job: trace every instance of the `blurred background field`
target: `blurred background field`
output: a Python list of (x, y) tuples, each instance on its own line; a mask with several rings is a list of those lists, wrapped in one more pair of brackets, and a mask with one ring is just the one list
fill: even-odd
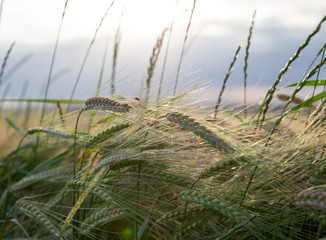
[[(248, 101), (255, 104), (262, 100), (265, 91), (274, 81), (279, 71), (324, 15), (326, 8), (323, 0), (309, 2), (300, 0), (293, 3), (289, 1), (217, 1), (196, 1), (196, 9), (193, 14), (180, 73), (180, 91), (200, 82), (201, 86), (208, 86), (205, 95), (205, 100), (214, 99), (221, 88), (223, 79), (236, 49), (240, 42), (245, 45), (247, 40), (252, 14), (257, 9), (256, 19), (250, 52), (248, 71)], [(151, 51), (162, 31), (173, 23), (170, 42), (168, 30), (165, 35), (161, 53), (154, 72), (152, 83), (151, 96), (155, 99), (162, 71), (165, 53), (167, 46), (168, 51), (163, 80), (163, 93), (167, 96), (172, 94), (184, 38), (192, 7), (194, 1), (184, 0), (153, 1), (147, 0), (114, 1), (99, 29), (80, 77), (75, 98), (84, 100), (94, 94), (104, 60), (102, 95), (111, 94), (110, 84), (112, 79), (114, 47), (117, 37), (118, 45), (115, 74), (116, 89), (114, 94), (122, 94), (130, 98), (139, 97), (141, 90), (145, 91), (145, 82)], [(15, 42), (4, 72), (0, 95), (7, 98), (34, 97), (39, 98), (43, 97), (56, 38), (65, 1), (50, 1), (34, 0), (28, 1), (12, 0), (2, 2), (0, 33), (0, 58), (4, 58), (11, 44)], [(103, 0), (93, 1), (68, 1), (54, 63), (49, 98), (69, 98), (89, 45), (102, 18), (112, 2)], [(324, 43), (326, 31), (322, 29), (320, 34), (315, 37), (284, 78), (281, 87), (295, 82), (302, 76), (316, 54), (315, 49), (319, 49)], [(230, 78), (224, 94), (226, 102), (242, 103), (243, 95), (242, 83), (245, 52), (243, 48)]]

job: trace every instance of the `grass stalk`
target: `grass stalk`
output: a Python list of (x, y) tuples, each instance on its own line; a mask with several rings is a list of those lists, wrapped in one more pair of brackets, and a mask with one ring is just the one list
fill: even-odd
[[(321, 67), (319, 67), (318, 70), (316, 77), (316, 81), (313, 89), (312, 96), (314, 96), (316, 91), (317, 86), (317, 82), (319, 78)], [(322, 62), (325, 57), (326, 44), (325, 44), (322, 51), (322, 54), (320, 62)], [(310, 106), (308, 116), (310, 115), (311, 108)], [(323, 91), (325, 91), (325, 87), (326, 87), (325, 85)]]
[(99, 171), (89, 183), (86, 188), (82, 193), (78, 200), (74, 206), (71, 210), (66, 219), (60, 231), (60, 237), (65, 232), (70, 223), (73, 219), (74, 216), (79, 209), (81, 205), (85, 200), (89, 194), (92, 189), (95, 185), (102, 175), (104, 171), (104, 169), (103, 169)]
[(260, 126), (264, 122), (268, 109), (278, 85), (281, 81), (284, 74), (289, 70), (291, 65), (300, 55), (303, 49), (307, 46), (308, 46), (311, 40), (320, 30), (322, 25), (326, 20), (326, 16), (324, 16), (317, 26), (314, 31), (310, 33), (306, 40), (302, 43), (294, 54), (288, 61), (285, 65), (285, 66), (279, 73), (273, 85), (268, 91), (266, 95), (260, 108), (256, 114), (258, 114), (257, 119), (257, 120)]
[(0, 7), (0, 27), (1, 27), (2, 13), (4, 0), (1, 0)]
[(11, 79), (9, 78), (16, 72), (26, 63), (32, 58), (32, 54), (28, 54), (23, 57), (17, 62), (9, 69), (8, 70), (4, 77), (5, 77), (5, 80)]
[(224, 79), (221, 90), (219, 94), (218, 100), (215, 106), (214, 117), (215, 120), (218, 110), (219, 107), (222, 99), (222, 96), (224, 92), (226, 85), (228, 79), (233, 70), (233, 66), (235, 63), (238, 57), (238, 54), (242, 46), (242, 44), (240, 43), (236, 51), (233, 59), (230, 65), (227, 73)]
[(249, 50), (251, 42), (251, 38), (253, 33), (253, 29), (255, 20), (256, 10), (255, 10), (252, 17), (251, 25), (249, 30), (249, 34), (247, 40), (246, 52), (245, 56), (244, 73), (244, 112), (245, 120), (247, 117), (247, 74), (248, 76), (247, 70), (248, 64)]
[(184, 39), (182, 48), (181, 53), (179, 60), (175, 82), (173, 93), (173, 96), (175, 96), (178, 82), (180, 71), (182, 63), (184, 53), (185, 49), (185, 46), (188, 38), (189, 30), (191, 25), (192, 19), (196, 4), (196, 0), (193, 1), (193, 6), (191, 12), (187, 27), (185, 37)]
[[(137, 176), (136, 193), (136, 214), (135, 218), (140, 215), (139, 212), (139, 202), (140, 184), (141, 174), (142, 162), (140, 161), (138, 162), (137, 171)], [(134, 221), (134, 239), (137, 240), (138, 240), (138, 222), (136, 218)]]
[[(309, 79), (317, 72), (317, 75), (321, 68), (326, 62), (326, 58), (322, 58), (320, 62), (312, 69), (302, 81), (298, 82), (298, 83), (295, 89), (288, 100), (283, 108), (281, 115), (284, 114), (285, 111), (289, 105), (295, 98), (297, 93), (302, 89), (304, 85), (300, 83), (302, 83), (308, 80)], [(317, 76), (317, 80), (316, 81), (318, 80), (318, 76)], [(314, 94), (313, 95), (314, 97)]]
[[(10, 84), (12, 83), (8, 83), (5, 88), (1, 96), (1, 99), (4, 100), (7, 96), (10, 90), (12, 85)], [(0, 118), (2, 114), (2, 110), (3, 104), (0, 104)]]
[(9, 58), (10, 54), (12, 51), (15, 44), (15, 42), (13, 42), (10, 46), (8, 50), (7, 51), (6, 55), (3, 61), (0, 72), (0, 89), (1, 91), (1, 87), (3, 80), (4, 73), (7, 63), (7, 62)]
[[(27, 81), (24, 81), (20, 95), (20, 99), (24, 99), (26, 95), (30, 82), (26, 80)], [(19, 105), (15, 112), (17, 116), (23, 111), (23, 107), (22, 109), (23, 106)]]
[[(79, 119), (84, 110), (82, 109), (79, 113), (77, 118), (76, 120), (74, 136), (73, 154), (73, 177), (77, 176), (76, 175), (76, 164), (77, 158), (76, 160), (77, 153), (76, 153), (77, 137), (77, 131)], [(73, 206), (75, 203), (76, 193), (74, 190), (73, 199)]]
[(121, 40), (121, 34), (120, 32), (122, 19), (123, 17), (124, 9), (121, 14), (118, 26), (116, 32), (114, 40), (114, 45), (113, 60), (112, 65), (111, 82), (111, 95), (114, 95), (115, 93), (115, 83), (116, 71), (118, 52)]
[[(50, 68), (48, 76), (45, 90), (44, 97), (45, 101), (47, 98), (49, 89), (53, 71), (55, 59), (56, 58), (57, 50), (61, 33), (63, 23), (67, 7), (69, 0), (66, 0), (60, 22), (59, 27), (56, 38), (55, 45), (53, 50), (52, 57), (50, 65)], [(45, 108), (46, 102), (44, 102), (43, 105), (40, 118), (40, 126), (42, 126), (45, 112)]]
[(280, 224), (286, 208), (288, 207), (288, 204), (286, 204), (283, 208), (280, 214), (277, 222), (276, 225), (273, 237), (273, 240), (276, 240), (277, 238), (277, 232), (278, 234)]
[[(80, 68), (71, 93), (69, 100), (71, 102), (73, 98), (79, 82), (85, 65), (89, 55), (91, 49), (96, 39), (97, 35), (98, 32), (102, 25), (104, 21), (104, 20), (108, 14), (109, 11), (112, 7), (114, 3), (114, 0), (112, 0), (112, 1), (101, 19), (99, 24), (95, 31), (92, 39), (87, 49), (84, 57)], [(71, 103), (69, 103), (67, 108), (67, 112), (69, 112)]]
[[(109, 36), (107, 36), (107, 38), (104, 52), (102, 62), (99, 78), (96, 90), (95, 97), (98, 97), (99, 95), (100, 90), (102, 83), (103, 76), (104, 70), (107, 54), (109, 40)], [(88, 128), (88, 132), (90, 131), (96, 112), (94, 111), (95, 112), (91, 112), (91, 115)]]
[[(180, 237), (182, 240), (183, 236), (183, 232), (185, 224), (186, 216), (188, 205), (188, 203), (190, 202), (186, 201), (183, 213), (181, 225), (180, 230)], [(199, 182), (201, 178), (199, 177), (191, 186), (189, 190), (192, 190), (195, 185)]]
[(156, 66), (157, 61), (160, 53), (164, 38), (165, 34), (168, 29), (166, 28), (164, 28), (160, 36), (157, 40), (155, 46), (153, 47), (152, 54), (150, 58), (150, 62), (149, 66), (147, 70), (146, 87), (145, 104), (147, 104), (149, 99), (149, 95), (151, 86), (151, 80), (153, 76), (154, 70)]
[(169, 28), (169, 33), (166, 49), (164, 57), (162, 69), (159, 85), (157, 96), (157, 103), (159, 103), (161, 92), (162, 86), (164, 75), (166, 64), (166, 62), (168, 54), (171, 38), (174, 23), (172, 22)]

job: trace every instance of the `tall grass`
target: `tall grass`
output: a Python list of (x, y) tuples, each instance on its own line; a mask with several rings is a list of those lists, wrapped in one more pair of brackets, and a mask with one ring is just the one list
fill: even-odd
[[(63, 23), (67, 7), (69, 0), (66, 0), (62, 14), (60, 23), (56, 39), (55, 44), (52, 55), (49, 72), (45, 89), (44, 98), (46, 100), (48, 96), (48, 93), (52, 76), (53, 69), (57, 52), (57, 50), (61, 33)], [(45, 108), (46, 104), (44, 102), (42, 109), (40, 120), (40, 125), (44, 124), (43, 123), (43, 119), (45, 112)]]
[(257, 120), (261, 123), (263, 123), (265, 119), (267, 111), (268, 111), (271, 100), (272, 101), (273, 97), (278, 85), (281, 81), (284, 74), (289, 70), (291, 65), (300, 55), (303, 49), (307, 46), (308, 46), (311, 40), (320, 30), (322, 26), (322, 25), (326, 20), (326, 15), (319, 23), (314, 31), (310, 33), (306, 40), (302, 43), (294, 54), (288, 61), (283, 69), (281, 69), (273, 85), (268, 91), (264, 99), (264, 101), (259, 110)]
[[(91, 49), (96, 39), (98, 31), (99, 31), (103, 23), (114, 3), (114, 0), (112, 0), (105, 12), (99, 23), (99, 24), (95, 31), (93, 36), (87, 49), (84, 57), (80, 68), (76, 79), (70, 96), (69, 100), (72, 101), (74, 96), (80, 79), (84, 68), (89, 55)], [(70, 108), (70, 104), (69, 104), (67, 109), (67, 113), (68, 112)]]
[(115, 93), (115, 83), (117, 60), (119, 47), (121, 39), (121, 32), (120, 34), (121, 23), (123, 16), (123, 11), (122, 11), (118, 26), (116, 32), (114, 40), (114, 44), (113, 59), (112, 67), (111, 80), (111, 95), (114, 95)]
[(214, 117), (215, 120), (218, 112), (218, 110), (222, 100), (222, 96), (224, 92), (226, 85), (227, 81), (233, 70), (233, 67), (238, 57), (238, 54), (242, 46), (242, 44), (240, 43), (236, 51), (233, 59), (231, 63), (224, 79), (223, 82), (218, 98), (218, 100), (215, 106)]
[(244, 69), (244, 111), (245, 119), (247, 116), (247, 74), (248, 76), (247, 70), (248, 64), (249, 52), (251, 41), (252, 35), (253, 33), (254, 21), (255, 23), (256, 9), (253, 14), (252, 19), (251, 25), (249, 31), (248, 37), (247, 39), (246, 52), (244, 62), (245, 60)]
[(3, 79), (4, 73), (7, 63), (8, 60), (11, 52), (15, 44), (15, 42), (14, 42), (10, 45), (9, 49), (8, 49), (2, 64), (0, 72), (0, 89), (1, 91), (1, 86), (3, 82)]
[(164, 28), (161, 34), (158, 38), (154, 47), (153, 48), (152, 53), (150, 58), (150, 62), (147, 70), (146, 87), (145, 103), (147, 104), (147, 103), (149, 99), (151, 85), (151, 81), (154, 73), (154, 69), (155, 69), (158, 58), (159, 57), (162, 46), (166, 31), (169, 29), (165, 28)]
[(194, 11), (196, 6), (196, 0), (194, 0), (193, 3), (193, 7), (192, 7), (188, 23), (184, 39), (182, 47), (181, 54), (179, 60), (176, 76), (173, 92), (173, 96), (175, 96), (177, 88), (178, 81), (182, 63), (185, 47), (187, 41), (190, 28)]

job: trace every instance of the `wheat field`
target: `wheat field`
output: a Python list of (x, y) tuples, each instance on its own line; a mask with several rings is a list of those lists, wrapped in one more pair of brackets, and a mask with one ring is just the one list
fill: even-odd
[[(101, 78), (99, 79), (97, 91), (85, 101), (74, 99), (75, 87), (69, 99), (49, 99), (47, 95), (51, 79), (49, 77), (44, 99), (16, 99), (17, 105), (1, 109), (0, 128), (0, 239), (204, 239), (324, 239), (326, 235), (326, 176), (325, 149), (326, 135), (324, 130), (326, 117), (325, 90), (326, 80), (318, 78), (324, 72), (326, 43), (320, 49), (316, 49), (316, 59), (303, 77), (291, 86), (291, 94), (277, 94), (281, 79), (311, 40), (320, 30), (326, 19), (325, 15), (285, 64), (259, 106), (249, 106), (245, 95), (244, 104), (235, 108), (221, 106), (223, 93), (242, 45), (237, 48), (225, 77), (221, 91), (216, 96), (216, 104), (206, 105), (193, 101), (192, 97), (198, 90), (196, 86), (185, 93), (178, 92), (178, 76), (174, 83), (173, 94), (163, 97), (159, 89), (157, 95), (151, 97), (149, 92), (158, 57), (164, 57), (162, 42), (171, 27), (164, 29), (153, 45), (145, 80), (147, 91), (139, 98), (134, 99), (114, 94), (100, 95)], [(245, 48), (246, 55), (244, 71), (247, 75), (249, 50), (255, 21), (254, 12)], [(297, 97), (300, 91), (311, 86), (320, 89), (305, 99)], [(273, 109), (272, 100), (277, 98), (284, 102), (281, 108)], [(183, 44), (184, 49), (196, 1), (194, 2)], [(111, 82), (110, 88), (114, 89), (120, 87)], [(15, 112), (15, 107), (23, 105), (19, 112)], [(183, 52), (179, 61), (179, 69), (182, 64)], [(2, 98), (0, 104), (11, 102)], [(243, 83), (246, 92), (246, 76)], [(114, 56), (119, 55), (116, 47)], [(10, 57), (9, 49), (6, 57)]]

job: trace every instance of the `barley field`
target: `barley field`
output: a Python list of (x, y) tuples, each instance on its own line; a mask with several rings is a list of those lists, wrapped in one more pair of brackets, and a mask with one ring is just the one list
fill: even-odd
[[(47, 93), (50, 87), (51, 73), (42, 99), (11, 99), (1, 98), (0, 125), (0, 239), (115, 239), (119, 240), (144, 239), (235, 239), (278, 239), (309, 240), (326, 238), (326, 164), (325, 160), (326, 80), (319, 77), (325, 75), (326, 43), (320, 48), (315, 50), (316, 56), (303, 77), (290, 86), (291, 94), (278, 93), (280, 81), (311, 41), (320, 31), (326, 20), (326, 15), (320, 21), (279, 71), (276, 79), (259, 105), (250, 106), (245, 95), (242, 106), (230, 107), (223, 106), (223, 94), (240, 52), (245, 51), (243, 87), (246, 94), (251, 39), (254, 35), (255, 11), (248, 29), (247, 41), (235, 49), (220, 90), (217, 94), (213, 104), (202, 104), (192, 97), (198, 93), (198, 85), (181, 94), (178, 75), (173, 84), (170, 95), (163, 95), (160, 84), (155, 95), (150, 94), (153, 74), (159, 57), (164, 58), (165, 50), (161, 46), (172, 26), (165, 28), (153, 44), (145, 81), (145, 91), (136, 99), (113, 93), (120, 86), (112, 80), (104, 86), (112, 89), (112, 95), (101, 95), (102, 78), (97, 81), (97, 91), (85, 101), (74, 98), (78, 79), (68, 99), (49, 99)], [(188, 33), (191, 29), (192, 14), (196, 10), (194, 1), (184, 38), (177, 73), (180, 71)], [(303, 100), (298, 96), (301, 91), (310, 87), (313, 93)], [(3, 60), (0, 81), (10, 54), (10, 47)], [(272, 101), (278, 99), (282, 107), (275, 108)], [(119, 54), (117, 46), (114, 50), (114, 60)]]

